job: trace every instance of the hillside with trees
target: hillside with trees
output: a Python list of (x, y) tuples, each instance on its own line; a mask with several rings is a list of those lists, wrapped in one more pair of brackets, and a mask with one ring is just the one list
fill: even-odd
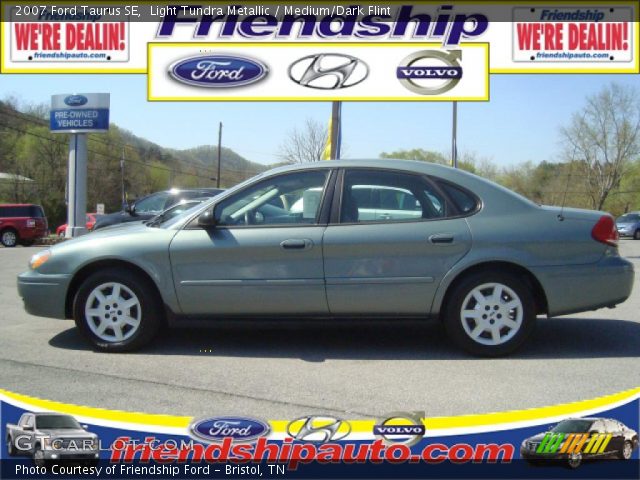
[[(124, 163), (124, 186), (129, 201), (155, 191), (173, 188), (216, 186), (217, 166), (217, 146), (201, 146), (185, 150), (167, 149), (112, 124), (107, 134), (90, 134), (88, 138), (88, 211), (94, 211), (96, 203), (104, 203), (106, 212), (119, 210), (121, 206), (122, 188), (121, 164)], [(66, 222), (66, 204), (65, 200), (69, 134), (50, 134), (48, 124), (48, 106), (38, 106), (18, 109), (14, 100), (0, 102), (0, 172), (5, 174), (0, 180), (0, 202), (33, 203), (42, 204), (52, 226)], [(228, 187), (264, 171), (268, 167), (247, 160), (232, 150), (222, 147), (221, 152), (221, 187)]]

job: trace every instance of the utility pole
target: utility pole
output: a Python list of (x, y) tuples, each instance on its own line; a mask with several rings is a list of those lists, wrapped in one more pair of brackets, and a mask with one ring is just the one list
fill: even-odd
[(458, 168), (458, 163), (457, 140), (457, 102), (453, 101), (453, 108), (452, 131), (452, 164), (453, 168)]
[(223, 125), (221, 121), (219, 124), (218, 140), (217, 161), (217, 175), (216, 184), (217, 188), (220, 188), (221, 182), (221, 149), (222, 129)]

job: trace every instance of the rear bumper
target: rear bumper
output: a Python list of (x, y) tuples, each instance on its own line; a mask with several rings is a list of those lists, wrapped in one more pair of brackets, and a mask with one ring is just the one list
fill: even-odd
[(554, 316), (594, 310), (605, 307), (612, 307), (627, 300), (631, 294), (634, 281), (634, 271), (633, 264), (622, 257), (614, 256), (605, 256), (602, 260), (594, 264), (550, 267), (535, 267), (531, 269), (544, 288), (548, 302), (549, 316)]
[(32, 270), (29, 270), (19, 275), (17, 281), (18, 293), (23, 300), (25, 309), (29, 314), (38, 316), (63, 319), (66, 318), (65, 313), (66, 293), (71, 279), (71, 275), (44, 275)]

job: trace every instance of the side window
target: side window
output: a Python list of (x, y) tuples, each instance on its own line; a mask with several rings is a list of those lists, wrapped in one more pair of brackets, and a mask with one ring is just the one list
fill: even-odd
[(29, 414), (23, 414), (20, 419), (18, 425), (22, 427), (23, 427), (27, 425), (27, 422), (30, 416)]
[(340, 223), (392, 222), (444, 218), (447, 214), (445, 201), (437, 191), (421, 176), (381, 170), (352, 169), (345, 172), (340, 219)]
[(304, 172), (280, 175), (263, 181), (225, 200), (216, 207), (216, 215), (219, 225), (233, 226), (252, 225), (278, 225), (301, 224), (315, 224), (319, 213), (320, 205), (329, 173), (329, 170)]
[(451, 183), (443, 181), (437, 181), (438, 185), (450, 198), (461, 213), (464, 214), (470, 213), (474, 211), (478, 208), (478, 200), (472, 195), (461, 188), (453, 185)]
[(169, 194), (165, 192), (160, 192), (146, 197), (135, 203), (135, 208), (137, 213), (159, 212), (163, 211), (169, 196)]
[(27, 415), (27, 416), (23, 425), (24, 426), (28, 427), (32, 427), (34, 424), (34, 419), (33, 415)]

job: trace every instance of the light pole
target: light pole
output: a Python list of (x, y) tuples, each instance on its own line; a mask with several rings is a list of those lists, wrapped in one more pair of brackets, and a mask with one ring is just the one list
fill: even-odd
[(220, 188), (221, 168), (221, 149), (222, 129), (223, 125), (221, 121), (219, 124), (218, 140), (217, 159), (217, 173), (216, 184), (217, 188)]

